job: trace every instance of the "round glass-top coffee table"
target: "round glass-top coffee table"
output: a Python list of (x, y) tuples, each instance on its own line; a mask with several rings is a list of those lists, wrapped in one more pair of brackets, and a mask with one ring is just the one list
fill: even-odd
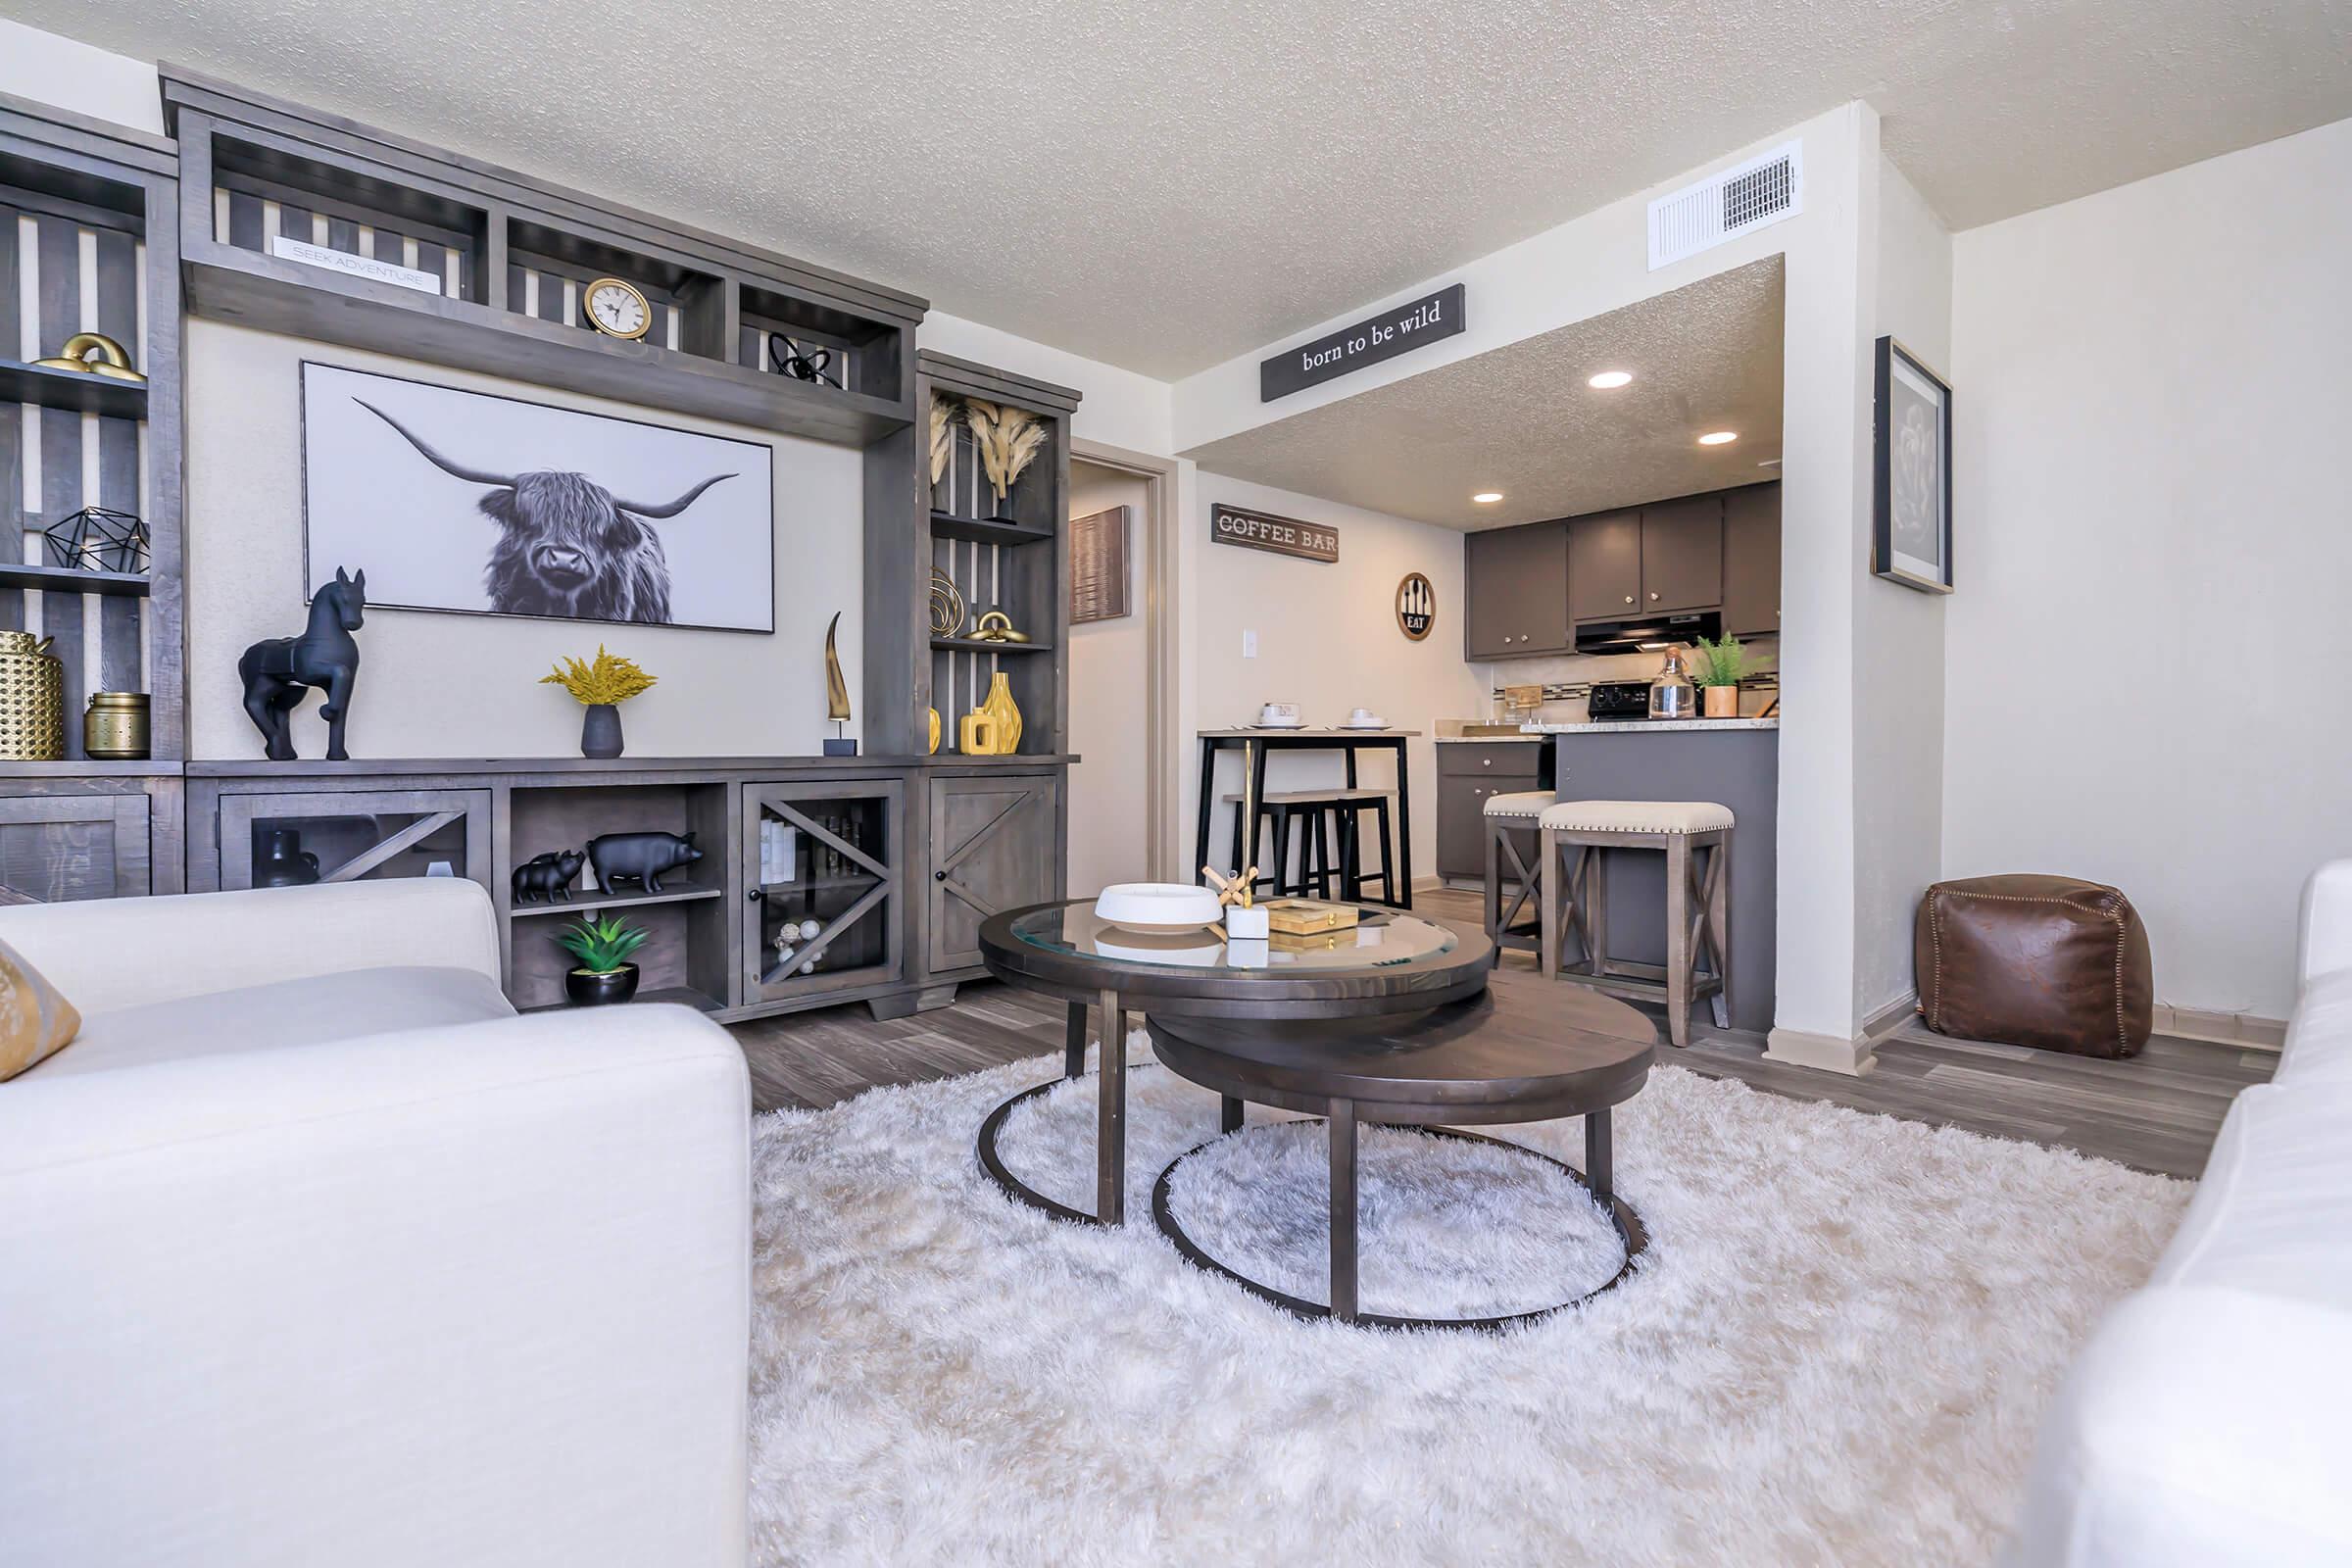
[[(1016, 1105), (1058, 1087), (1058, 1079), (1022, 1091), (992, 1110), (979, 1129), (976, 1149), (983, 1169), (1009, 1197), (1062, 1219), (1116, 1225), (1124, 1220), (1126, 1034), (1128, 1013), (1237, 1020), (1367, 1019), (1424, 1011), (1482, 993), (1494, 960), (1494, 947), (1483, 934), (1382, 908), (1362, 907), (1357, 926), (1320, 935), (1264, 942), (1230, 942), (1216, 929), (1172, 933), (1128, 930), (1102, 920), (1087, 899), (1025, 907), (991, 916), (978, 933), (984, 964), (1000, 980), (1061, 999), (1069, 1005), (1063, 1079), (1084, 1074), (1089, 1004), (1101, 1011), (1097, 1206), (1093, 1215), (1057, 1202), (1012, 1177), (997, 1154), (997, 1135)], [(1228, 1133), (1242, 1126), (1243, 1100), (1224, 1095), (1221, 1124)]]

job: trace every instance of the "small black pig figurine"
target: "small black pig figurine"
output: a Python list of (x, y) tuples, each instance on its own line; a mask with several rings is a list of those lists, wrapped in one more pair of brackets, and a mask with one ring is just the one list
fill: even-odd
[(512, 875), (513, 902), (517, 906), (534, 902), (570, 901), (569, 885), (585, 861), (585, 856), (579, 850), (542, 853), (514, 869)]
[(612, 892), (614, 879), (638, 881), (647, 893), (661, 893), (660, 874), (703, 858), (703, 852), (695, 846), (693, 832), (682, 836), (659, 831), (606, 835), (589, 840), (586, 851), (600, 886)]

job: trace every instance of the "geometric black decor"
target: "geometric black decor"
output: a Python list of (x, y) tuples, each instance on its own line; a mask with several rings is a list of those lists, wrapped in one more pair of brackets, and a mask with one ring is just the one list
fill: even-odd
[(47, 526), (44, 531), (51, 565), (83, 570), (136, 574), (148, 571), (150, 564), (149, 540), (145, 522), (138, 515), (118, 510), (88, 506)]

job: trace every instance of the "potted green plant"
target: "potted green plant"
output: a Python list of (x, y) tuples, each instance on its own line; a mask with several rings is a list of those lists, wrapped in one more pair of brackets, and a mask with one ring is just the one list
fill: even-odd
[(647, 939), (649, 933), (613, 914), (601, 917), (582, 915), (576, 925), (566, 925), (553, 939), (578, 961), (565, 975), (565, 996), (576, 1005), (595, 1005), (626, 1003), (634, 997), (639, 983), (639, 967), (629, 959)]
[(595, 661), (587, 662), (568, 657), (538, 683), (562, 685), (585, 710), (581, 742), (582, 757), (607, 760), (622, 755), (623, 743), (616, 705), (648, 690), (658, 681), (628, 659), (611, 655), (601, 643)]
[(1738, 718), (1739, 712), (1740, 682), (1754, 669), (1746, 651), (1734, 635), (1727, 633), (1717, 640), (1698, 639), (1693, 652), (1691, 678), (1702, 691), (1703, 716), (1710, 718)]

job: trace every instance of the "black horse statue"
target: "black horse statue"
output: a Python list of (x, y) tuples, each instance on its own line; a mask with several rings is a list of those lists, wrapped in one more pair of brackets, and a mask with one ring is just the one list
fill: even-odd
[(289, 714), (312, 687), (326, 693), (319, 714), (328, 724), (327, 760), (346, 760), (345, 724), (360, 663), (360, 650), (351, 632), (361, 627), (366, 601), (364, 569), (354, 578), (338, 567), (334, 581), (315, 594), (305, 632), (297, 637), (259, 641), (244, 652), (238, 666), (244, 689), (244, 708), (266, 741), (266, 759), (290, 761), (297, 757), (291, 738)]

